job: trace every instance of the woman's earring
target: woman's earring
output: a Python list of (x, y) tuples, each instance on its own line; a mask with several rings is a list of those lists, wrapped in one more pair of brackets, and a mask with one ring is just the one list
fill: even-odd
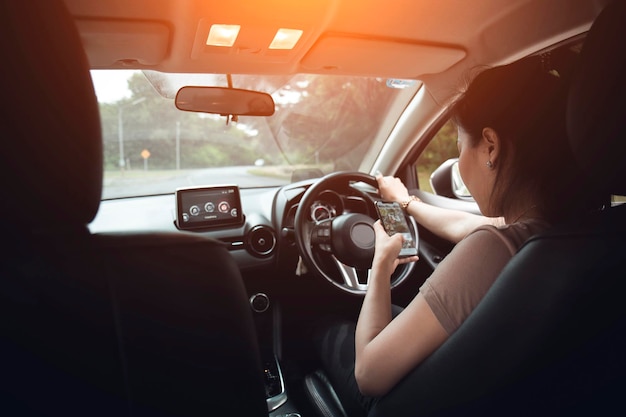
[(486, 165), (489, 169), (493, 169), (493, 165), (491, 161), (489, 161), (491, 160), (487, 161)]

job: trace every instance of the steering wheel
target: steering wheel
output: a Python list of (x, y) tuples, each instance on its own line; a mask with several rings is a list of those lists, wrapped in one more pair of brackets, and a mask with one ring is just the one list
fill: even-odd
[[(374, 206), (375, 198), (366, 192), (358, 188), (357, 184), (362, 183), (372, 186), (377, 190), (378, 186), (375, 177), (361, 172), (336, 172), (324, 176), (306, 190), (295, 213), (295, 240), (305, 266), (314, 273), (341, 290), (353, 294), (362, 295), (366, 293), (374, 254), (375, 236), (373, 225), (378, 217)], [(345, 209), (334, 217), (315, 222), (310, 216), (310, 209), (319, 194), (326, 190), (332, 190), (342, 194), (343, 189), (360, 196), (366, 201), (368, 214), (346, 211)], [(415, 267), (415, 262), (399, 265), (391, 278), (391, 289), (395, 288), (408, 278)], [(418, 245), (418, 230), (415, 221), (411, 216), (406, 216), (416, 245)]]

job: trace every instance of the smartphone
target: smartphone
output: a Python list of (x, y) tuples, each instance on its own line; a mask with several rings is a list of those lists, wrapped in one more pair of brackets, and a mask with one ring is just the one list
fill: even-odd
[(398, 257), (402, 258), (404, 257), (417, 256), (417, 251), (416, 242), (411, 232), (404, 212), (398, 202), (390, 202), (376, 201), (376, 208), (383, 227), (387, 233), (391, 236), (397, 233), (401, 233), (403, 237), (403, 245)]

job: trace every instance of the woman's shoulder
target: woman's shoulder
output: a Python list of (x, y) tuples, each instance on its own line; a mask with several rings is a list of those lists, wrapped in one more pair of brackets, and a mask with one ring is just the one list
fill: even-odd
[(496, 238), (507, 246), (511, 254), (515, 254), (525, 241), (531, 237), (547, 229), (550, 225), (546, 221), (539, 219), (528, 219), (510, 224), (498, 225), (500, 226), (488, 225), (480, 226), (468, 235), (468, 237), (472, 235), (482, 235), (482, 238)]
[(517, 252), (526, 239), (547, 227), (544, 223), (525, 221), (508, 225), (497, 226), (491, 225), (480, 226), (470, 233), (454, 247), (450, 254), (446, 256), (420, 288), (420, 292), (439, 321), (449, 334), (453, 333), (473, 310), (496, 279), (505, 266)]

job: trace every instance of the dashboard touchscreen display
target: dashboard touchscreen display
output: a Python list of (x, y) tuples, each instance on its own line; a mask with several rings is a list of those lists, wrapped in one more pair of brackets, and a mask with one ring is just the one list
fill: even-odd
[(243, 223), (243, 217), (239, 189), (237, 185), (226, 185), (224, 186), (218, 186), (191, 188), (177, 189), (176, 195), (177, 226), (181, 229), (192, 229), (216, 227), (234, 225), (239, 225)]

